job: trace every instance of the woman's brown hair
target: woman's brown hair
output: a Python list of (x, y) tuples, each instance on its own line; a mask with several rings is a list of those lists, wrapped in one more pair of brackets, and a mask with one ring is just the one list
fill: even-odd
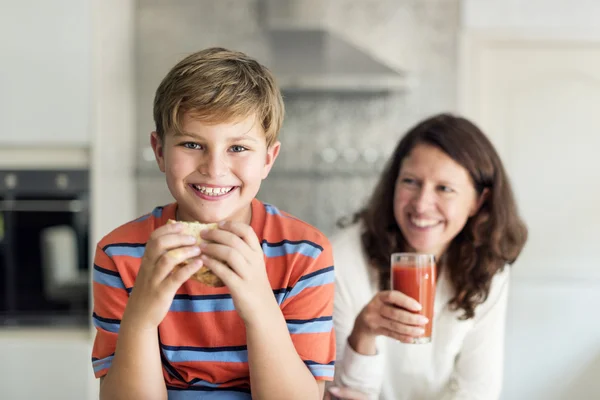
[(481, 207), (452, 241), (444, 255), (438, 261), (438, 265), (447, 268), (455, 293), (450, 302), (452, 309), (463, 309), (462, 319), (473, 318), (476, 305), (484, 302), (489, 294), (492, 278), (508, 264), (513, 264), (527, 240), (527, 228), (519, 216), (510, 183), (501, 161), (491, 142), (476, 125), (464, 118), (447, 114), (440, 114), (422, 121), (408, 131), (398, 144), (387, 164), (366, 207), (356, 213), (352, 221), (362, 223), (362, 246), (371, 266), (379, 271), (381, 290), (388, 290), (390, 278), (389, 264), (391, 253), (409, 250), (394, 216), (394, 191), (402, 163), (416, 145), (423, 144), (437, 147), (468, 171), (477, 192), (481, 194), (486, 190), (487, 194)]

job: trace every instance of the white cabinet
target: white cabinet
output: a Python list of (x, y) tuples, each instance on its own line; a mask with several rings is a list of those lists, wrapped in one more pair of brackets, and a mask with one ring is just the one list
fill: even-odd
[(561, 40), (497, 35), (473, 32), (465, 37), (461, 80), (463, 113), (475, 120), (490, 137), (499, 151), (511, 178), (521, 212), (529, 228), (529, 238), (522, 255), (514, 266), (510, 300), (508, 310), (504, 399), (600, 399), (600, 389), (596, 378), (600, 372), (600, 322), (591, 316), (598, 314), (600, 275), (597, 252), (600, 194), (600, 156), (600, 40)]
[(92, 341), (89, 331), (49, 329), (45, 330), (11, 330), (4, 327), (0, 332), (0, 353), (2, 357), (0, 363), (0, 398), (8, 400), (54, 399), (68, 400), (98, 399), (97, 384), (91, 363)]
[(92, 72), (91, 53), (92, 34), (91, 15), (91, 0), (0, 0), (0, 119), (2, 126), (0, 133), (0, 147), (30, 145), (42, 146), (51, 145), (87, 145), (90, 141), (91, 81)]
[(529, 227), (530, 235), (527, 245), (515, 271), (515, 276), (558, 279), (600, 278), (596, 252), (600, 214), (597, 209), (600, 199), (600, 159), (597, 152), (600, 144), (600, 42), (493, 39), (473, 40), (469, 48), (470, 54), (466, 60), (464, 110), (478, 122), (496, 144), (511, 178), (522, 213)]

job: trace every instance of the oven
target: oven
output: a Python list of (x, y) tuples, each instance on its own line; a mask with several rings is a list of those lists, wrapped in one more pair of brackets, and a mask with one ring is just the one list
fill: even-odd
[(33, 326), (84, 326), (88, 325), (90, 284), (89, 271), (90, 256), (89, 235), (89, 170), (0, 170), (0, 325)]

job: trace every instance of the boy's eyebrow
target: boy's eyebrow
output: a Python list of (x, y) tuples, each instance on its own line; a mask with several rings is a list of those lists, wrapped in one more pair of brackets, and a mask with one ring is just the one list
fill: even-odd
[(175, 131), (174, 134), (175, 137), (181, 137), (188, 136), (197, 138), (201, 138), (199, 136), (193, 133), (189, 132), (179, 131)]
[(237, 141), (248, 140), (256, 142), (257, 140), (257, 139), (253, 137), (248, 135), (249, 134), (245, 134), (237, 137), (230, 138), (230, 141)]
[[(247, 133), (240, 136), (233, 137), (228, 140), (231, 141), (238, 141), (247, 140), (256, 142), (258, 140)], [(175, 132), (174, 135), (176, 137), (183, 137), (187, 136), (192, 137), (197, 139), (201, 139), (203, 138), (199, 135), (195, 134), (196, 133), (181, 131), (183, 132)]]

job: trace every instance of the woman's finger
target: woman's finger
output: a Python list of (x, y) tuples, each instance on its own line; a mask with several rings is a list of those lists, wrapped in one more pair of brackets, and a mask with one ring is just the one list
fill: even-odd
[(429, 320), (425, 316), (407, 311), (387, 304), (383, 304), (380, 310), (380, 315), (388, 319), (402, 323), (407, 325), (418, 326), (422, 326), (427, 324)]
[(379, 293), (379, 297), (381, 301), (387, 304), (406, 309), (410, 311), (416, 312), (421, 311), (422, 307), (416, 300), (399, 291), (390, 290), (388, 291), (383, 291)]
[(408, 325), (392, 320), (382, 317), (380, 320), (380, 327), (396, 333), (400, 335), (410, 336), (415, 337), (422, 336), (425, 332), (423, 328), (415, 326)]
[(382, 328), (381, 333), (383, 335), (407, 344), (413, 343), (413, 341), (414, 337), (401, 334), (397, 333), (397, 332)]
[(368, 398), (366, 394), (357, 390), (351, 389), (346, 387), (342, 387), (334, 386), (335, 387), (330, 387), (328, 391), (337, 399), (342, 400), (367, 400)]

